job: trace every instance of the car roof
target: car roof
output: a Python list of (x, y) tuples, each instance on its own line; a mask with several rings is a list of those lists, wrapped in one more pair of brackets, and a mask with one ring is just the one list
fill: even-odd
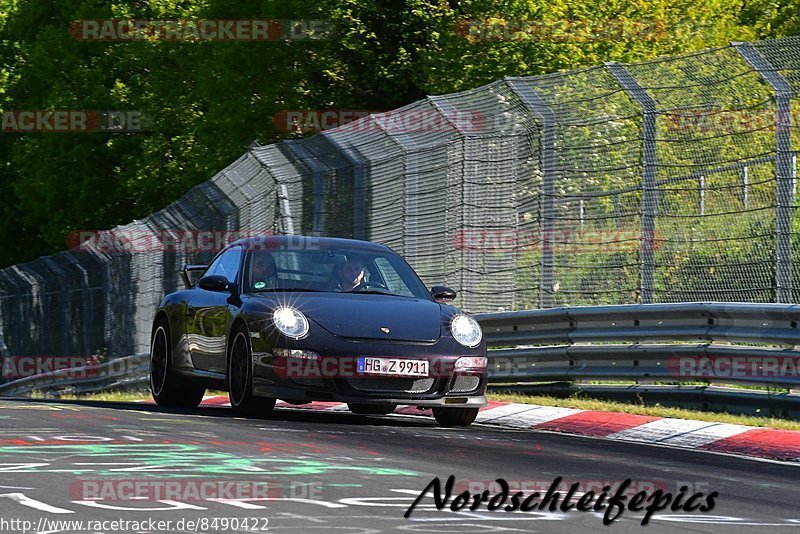
[(316, 245), (322, 248), (335, 247), (344, 247), (385, 252), (393, 252), (389, 247), (372, 242), (352, 239), (324, 237), (296, 235), (270, 235), (267, 234), (243, 238), (229, 244), (226, 248), (241, 244), (246, 250), (259, 250), (303, 248), (311, 248)]

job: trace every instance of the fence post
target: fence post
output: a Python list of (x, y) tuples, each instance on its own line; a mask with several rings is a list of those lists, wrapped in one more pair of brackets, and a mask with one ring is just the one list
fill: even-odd
[(791, 136), (791, 99), (794, 93), (791, 86), (774, 65), (750, 43), (734, 42), (730, 44), (773, 90), (776, 106), (775, 126), (776, 132), (776, 234), (775, 280), (776, 288), (775, 300), (779, 303), (787, 303), (792, 301), (792, 272), (791, 227), (793, 196), (793, 174)]
[(705, 189), (706, 185), (705, 180), (705, 175), (700, 175), (698, 180), (699, 196), (699, 213), (701, 216), (705, 214)]
[(553, 308), (553, 296), (555, 280), (553, 243), (555, 215), (554, 211), (556, 166), (556, 115), (547, 104), (522, 78), (512, 77), (506, 77), (505, 81), (511, 91), (516, 94), (529, 112), (535, 116), (541, 125), (540, 154), (542, 170), (542, 198), (540, 204), (540, 241), (541, 245), (540, 286), (540, 308)]
[(749, 201), (748, 196), (748, 189), (749, 173), (748, 166), (743, 166), (742, 171), (742, 201), (744, 210), (748, 209), (748, 205)]
[(642, 206), (641, 235), (640, 251), (641, 287), (641, 303), (654, 303), (654, 295), (655, 256), (654, 252), (655, 224), (658, 202), (656, 135), (656, 121), (657, 115), (656, 102), (633, 77), (621, 63), (606, 63), (605, 67), (635, 102), (639, 104), (642, 110)]
[(296, 156), (311, 170), (313, 178), (313, 187), (314, 209), (312, 224), (312, 235), (319, 236), (325, 234), (326, 216), (324, 182), (326, 168), (312, 156), (300, 142), (296, 140), (287, 140), (283, 142), (290, 150)]
[(362, 240), (367, 238), (366, 233), (366, 198), (365, 191), (366, 185), (365, 175), (370, 163), (341, 144), (332, 133), (324, 131), (320, 133), (331, 145), (337, 149), (342, 157), (347, 160), (352, 170), (353, 178), (353, 238)]
[[(416, 199), (419, 195), (419, 166), (418, 159), (424, 157), (415, 150), (418, 146), (412, 137), (407, 132), (399, 131), (391, 126), (387, 127), (383, 121), (370, 115), (370, 120), (385, 134), (397, 144), (404, 154), (404, 177), (403, 204), (404, 208), (402, 221), (403, 227), (402, 233), (403, 255), (412, 262), (418, 259), (419, 251), (418, 244), (420, 240), (418, 227), (420, 210), (419, 203)], [(462, 288), (464, 287), (462, 274)], [(391, 121), (391, 114), (388, 119)]]

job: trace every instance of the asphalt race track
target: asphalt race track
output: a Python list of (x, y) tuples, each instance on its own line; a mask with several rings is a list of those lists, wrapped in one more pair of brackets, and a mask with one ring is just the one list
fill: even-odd
[[(0, 400), (0, 532), (31, 532), (325, 532), (331, 534), (395, 532), (584, 532), (598, 530), (648, 532), (796, 532), (800, 525), (800, 498), (797, 491), (798, 466), (708, 453), (590, 439), (543, 432), (473, 426), (466, 429), (441, 429), (429, 418), (408, 416), (366, 417), (351, 414), (301, 410), (280, 410), (265, 419), (235, 419), (229, 408), (203, 407), (189, 411), (167, 411), (151, 405), (135, 404)], [(449, 474), (457, 477), (456, 489), (486, 489), (488, 482), (501, 477), (527, 494), (545, 489), (559, 476), (587, 491), (630, 478), (635, 489), (677, 492), (682, 484), (702, 493), (719, 492), (711, 512), (656, 512), (647, 526), (640, 525), (644, 513), (626, 510), (609, 528), (603, 525), (602, 512), (558, 511), (488, 511), (484, 502), (476, 511), (437, 510), (430, 494), (421, 500), (409, 519), (402, 517), (411, 503), (435, 476), (445, 482)], [(226, 482), (234, 493), (197, 494), (202, 483), (206, 489)], [(151, 493), (137, 500), (124, 497), (135, 482)], [(135, 521), (136, 531), (112, 522), (117, 520)], [(83, 530), (93, 522), (105, 521), (100, 530)], [(170, 482), (173, 493), (158, 493)]]

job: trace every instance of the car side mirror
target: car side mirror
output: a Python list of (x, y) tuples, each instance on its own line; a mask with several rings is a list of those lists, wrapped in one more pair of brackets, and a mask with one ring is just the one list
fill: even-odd
[(209, 291), (217, 292), (228, 291), (232, 285), (225, 276), (219, 275), (209, 275), (201, 278), (198, 282), (198, 286), (202, 289)]
[(208, 266), (206, 265), (199, 265), (183, 264), (179, 272), (182, 279), (184, 283), (185, 288), (189, 289), (193, 287), (192, 281), (190, 280), (189, 275), (190, 272), (198, 272), (205, 271)]
[(448, 287), (444, 286), (433, 286), (430, 291), (432, 296), (433, 296), (434, 300), (452, 300), (456, 298), (457, 293), (452, 289)]

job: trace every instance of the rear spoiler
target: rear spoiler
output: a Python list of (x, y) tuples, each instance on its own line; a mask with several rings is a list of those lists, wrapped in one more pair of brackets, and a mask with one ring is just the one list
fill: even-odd
[(188, 272), (199, 271), (203, 271), (207, 269), (208, 265), (190, 264), (183, 264), (180, 270), (180, 275), (187, 289), (193, 287), (193, 285), (189, 279)]

